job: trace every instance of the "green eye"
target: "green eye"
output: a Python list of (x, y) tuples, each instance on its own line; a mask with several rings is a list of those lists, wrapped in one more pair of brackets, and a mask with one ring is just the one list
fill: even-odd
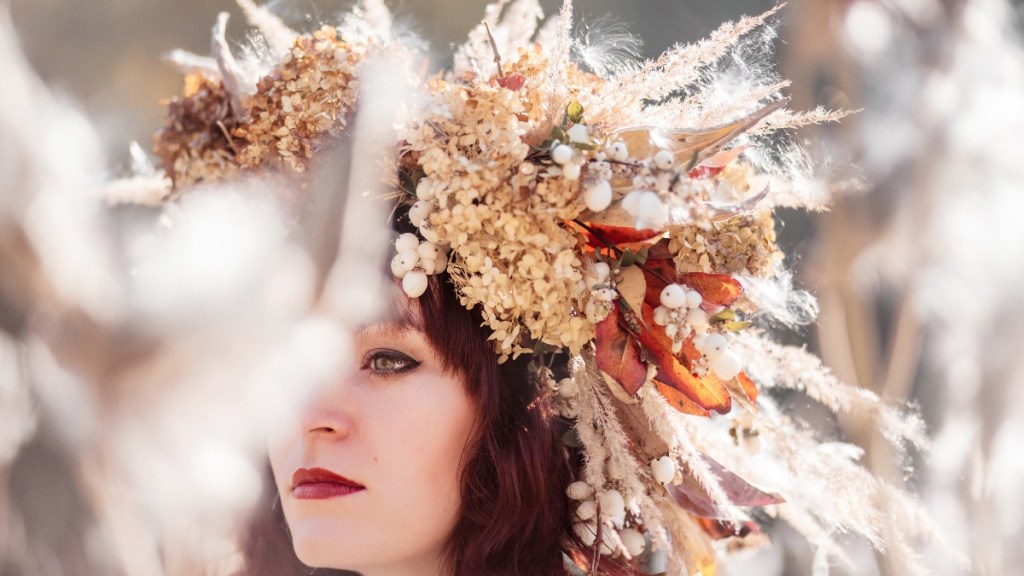
[(367, 369), (379, 374), (388, 375), (398, 374), (410, 371), (419, 366), (419, 362), (402, 353), (391, 350), (378, 350), (370, 353), (364, 366)]

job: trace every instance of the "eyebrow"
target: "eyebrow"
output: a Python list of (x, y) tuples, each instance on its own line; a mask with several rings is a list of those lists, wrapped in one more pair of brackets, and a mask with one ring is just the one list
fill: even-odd
[(412, 322), (411, 319), (399, 318), (366, 324), (359, 327), (357, 331), (357, 336), (368, 337), (376, 337), (391, 340), (403, 338), (414, 332), (422, 333), (422, 328), (418, 325)]

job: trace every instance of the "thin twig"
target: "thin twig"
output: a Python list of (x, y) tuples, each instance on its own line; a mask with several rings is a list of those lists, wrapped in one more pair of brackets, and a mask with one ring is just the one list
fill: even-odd
[[(589, 233), (596, 239), (614, 252), (617, 256), (621, 257), (624, 252), (622, 249), (605, 239), (602, 234), (578, 219), (573, 219), (572, 222), (582, 228)], [(638, 262), (635, 264), (660, 281), (669, 284), (673, 283), (667, 281), (656, 272), (645, 265)]]
[(485, 20), (483, 23), (485, 27), (494, 55), (494, 61), (497, 67), (498, 75), (499, 78), (504, 78), (504, 73), (502, 68), (501, 59), (496, 41), (493, 35), (490, 26)]

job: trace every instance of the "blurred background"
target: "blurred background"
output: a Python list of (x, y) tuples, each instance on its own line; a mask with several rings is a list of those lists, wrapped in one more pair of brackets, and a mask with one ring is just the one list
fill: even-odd
[[(1024, 575), (1024, 367), (1024, 307), (1019, 303), (1024, 276), (1024, 59), (1019, 35), (1023, 3), (994, 0), (791, 0), (784, 9), (776, 48), (781, 75), (792, 80), (793, 109), (816, 106), (863, 110), (841, 122), (796, 135), (835, 181), (845, 183), (831, 215), (781, 214), (781, 239), (802, 285), (818, 295), (822, 313), (815, 329), (786, 337), (817, 349), (842, 380), (873, 390), (891, 400), (919, 405), (935, 444), (928, 456), (892, 454), (867, 422), (853, 416), (828, 425), (865, 448), (867, 464), (880, 475), (919, 491), (948, 542), (922, 551), (932, 574)], [(49, 85), (78, 102), (97, 127), (114, 175), (128, 171), (127, 143), (136, 139), (146, 148), (163, 115), (157, 102), (180, 92), (180, 75), (159, 58), (174, 47), (207, 54), (210, 28), (220, 10), (233, 13), (230, 31), (240, 35), (245, 28), (239, 10), (229, 0), (9, 0), (12, 18), (27, 58)], [(575, 15), (585, 23), (612, 14), (645, 40), (645, 56), (654, 57), (674, 43), (698, 41), (724, 21), (765, 11), (775, 3), (767, 0), (578, 0)], [(484, 2), (406, 0), (392, 4), (400, 19), (430, 42), (437, 63), (444, 64), (452, 49), (478, 21)], [(774, 550), (748, 559), (728, 574), (779, 575), (825, 574), (810, 548), (780, 528)], [(21, 477), (40, 477), (24, 467), (59, 465), (45, 437), (30, 442), (10, 474), (12, 494), (64, 494), (56, 506), (71, 517), (82, 503), (74, 491), (16, 484)], [(269, 4), (299, 29), (349, 6), (346, 2), (299, 0)], [(903, 575), (899, 562), (865, 550), (852, 568), (833, 567), (834, 573)], [(89, 544), (67, 543), (69, 556), (39, 573), (56, 574)], [(61, 520), (52, 518), (53, 525), (32, 528), (61, 534)], [(815, 406), (792, 407), (814, 421)], [(54, 483), (70, 471), (53, 468)], [(959, 551), (969, 562), (960, 562), (949, 550)], [(545, 12), (556, 12), (556, 3), (548, 0)]]

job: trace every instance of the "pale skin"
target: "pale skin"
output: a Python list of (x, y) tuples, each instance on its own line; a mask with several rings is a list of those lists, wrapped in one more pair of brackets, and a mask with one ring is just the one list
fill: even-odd
[[(417, 327), (385, 322), (367, 326), (353, 335), (351, 370), (323, 388), (309, 401), (297, 425), (288, 433), (271, 440), (270, 460), (297, 556), (310, 567), (351, 569), (365, 576), (448, 576), (442, 568), (444, 547), (457, 520), (460, 507), (459, 472), (462, 458), (473, 436), (476, 419), (475, 407), (461, 378), (443, 368), (442, 360)], [(352, 493), (324, 498), (303, 498), (292, 482), (296, 470), (318, 468), (338, 474), (366, 488)]]

